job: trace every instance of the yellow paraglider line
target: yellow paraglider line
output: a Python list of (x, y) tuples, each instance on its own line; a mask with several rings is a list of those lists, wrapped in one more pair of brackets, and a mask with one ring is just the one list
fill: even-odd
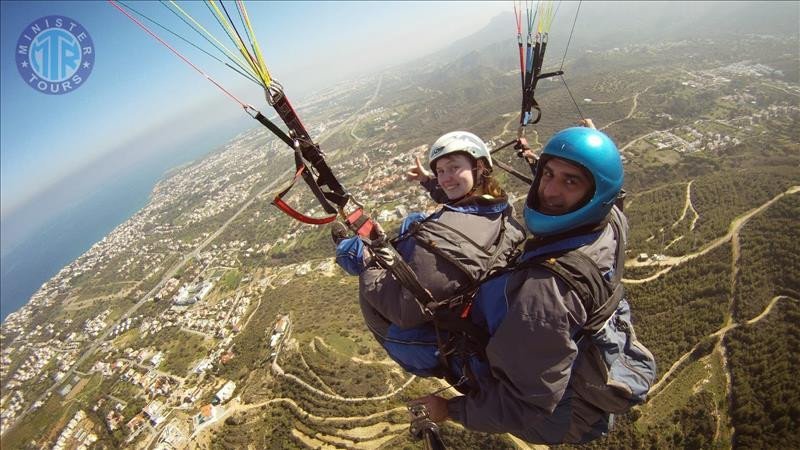
[(256, 62), (254, 56), (250, 54), (243, 41), (227, 17), (218, 7), (214, 0), (209, 0), (205, 3), (214, 9), (212, 11), (216, 16), (217, 20), (221, 24), (231, 40), (234, 43), (245, 58), (248, 63), (262, 81), (265, 88), (269, 87), (271, 80), (268, 73), (266, 75), (262, 70), (261, 66)]
[[(182, 8), (173, 0), (169, 0), (169, 3), (181, 14), (191, 22), (197, 31), (205, 34), (208, 38), (212, 39), (230, 59), (234, 61), (244, 70), (246, 70), (245, 66), (247, 65), (245, 61), (230, 50), (212, 34)], [(254, 76), (258, 77), (258, 74), (251, 69), (249, 72)]]
[(540, 33), (549, 33), (553, 20), (554, 16), (553, 3), (552, 1), (540, 1), (538, 5), (538, 10), (539, 19), (537, 31)]
[(244, 4), (241, 0), (237, 0), (237, 5), (244, 20), (247, 33), (252, 43), (256, 59), (267, 79), (271, 82), (271, 77), (264, 61), (263, 56), (261, 51)]

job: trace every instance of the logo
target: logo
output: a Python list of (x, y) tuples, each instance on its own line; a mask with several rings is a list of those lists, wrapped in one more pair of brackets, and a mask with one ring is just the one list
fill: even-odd
[(85, 82), (94, 66), (95, 54), (93, 42), (86, 29), (74, 20), (64, 16), (54, 15), (40, 18), (33, 22), (23, 30), (17, 42), (15, 59), (19, 72), (26, 83), (38, 91), (47, 94), (63, 94), (73, 91)]
[(441, 146), (432, 150), (430, 157), (433, 157), (437, 155), (443, 151), (446, 147), (445, 146)]

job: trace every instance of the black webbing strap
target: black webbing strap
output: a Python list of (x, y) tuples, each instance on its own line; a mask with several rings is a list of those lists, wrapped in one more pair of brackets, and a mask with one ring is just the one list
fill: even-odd
[[(277, 92), (271, 95), (272, 104), (290, 131), (289, 135), (260, 112), (250, 107), (245, 108), (249, 114), (295, 151), (295, 164), (297, 171), (292, 181), (286, 189), (277, 194), (272, 203), (288, 215), (304, 223), (313, 224), (324, 224), (333, 221), (338, 211), (343, 209), (351, 198), (336, 178), (324, 158), (319, 146), (313, 143), (307, 131), (286, 97), (282, 92)], [(302, 177), (325, 212), (331, 215), (323, 218), (315, 218), (304, 215), (287, 204), (283, 198), (301, 175)], [(368, 225), (361, 224), (357, 227), (349, 227), (363, 236), (368, 236), (373, 227), (373, 222), (364, 214), (365, 219), (369, 221)], [(323, 190), (322, 186), (326, 186), (328, 190)]]
[(281, 129), (266, 117), (259, 111), (253, 116), (253, 117), (272, 132), (280, 139), (287, 144), (290, 148), (295, 149), (296, 144), (295, 140), (290, 137)]
[(535, 49), (537, 56), (535, 60), (535, 64), (532, 82), (531, 83), (531, 89), (535, 89), (541, 72), (542, 66), (547, 44), (546, 38), (547, 34), (543, 34), (545, 35), (541, 35), (541, 39), (537, 41)]
[(595, 261), (581, 251), (573, 249), (533, 258), (517, 265), (514, 270), (533, 267), (540, 267), (552, 273), (558, 277), (571, 289), (578, 295), (587, 313), (587, 320), (582, 329), (584, 333), (593, 334), (600, 330), (604, 324), (614, 313), (624, 295), (624, 288), (621, 282), (624, 267), (624, 246), (620, 220), (616, 212), (612, 210), (609, 222), (612, 226), (617, 240), (617, 247), (615, 253), (615, 264), (613, 276), (610, 281), (604, 278)]
[(528, 185), (530, 185), (533, 183), (533, 179), (525, 175), (518, 171), (514, 168), (507, 164), (495, 159), (493, 163), (499, 167)]
[[(442, 311), (437, 311), (436, 322), (437, 327), (448, 332), (460, 334), (466, 336), (473, 343), (472, 348), (483, 356), (485, 355), (485, 348), (488, 344), (490, 337), (489, 332), (474, 323), (468, 317), (464, 317), (458, 310), (444, 310)], [(471, 302), (463, 307), (464, 312), (468, 312), (468, 308), (471, 306)]]
[[(410, 291), (423, 312), (428, 316), (432, 315), (431, 308), (436, 302), (430, 293), (422, 286), (413, 270), (402, 258), (395, 248), (387, 243), (380, 244), (383, 248), (377, 251), (372, 251), (381, 265), (395, 276), (402, 286)], [(381, 251), (388, 251), (392, 253), (391, 260), (388, 260), (381, 255)]]
[(340, 207), (344, 207), (349, 197), (343, 187), (336, 178), (325, 160), (319, 146), (313, 143), (309, 134), (297, 115), (287, 97), (281, 92), (272, 96), (272, 102), (273, 106), (289, 130), (293, 132), (299, 143), (299, 147), (303, 158), (318, 172), (317, 184), (328, 186), (332, 193), (339, 196), (328, 199)]
[[(279, 127), (260, 112), (256, 110), (256, 114), (252, 116), (295, 151), (295, 163), (297, 171), (293, 180), (287, 188), (276, 196), (273, 202), (280, 209), (292, 217), (304, 222), (305, 223), (315, 224), (317, 219), (310, 218), (301, 214), (292, 208), (281, 199), (293, 186), (299, 176), (303, 178), (322, 207), (329, 214), (337, 214), (337, 208), (330, 204), (332, 202), (342, 207), (346, 204), (347, 200), (346, 194), (342, 195), (332, 192), (324, 192), (313, 175), (304, 162), (303, 146), (301, 142), (289, 136)], [(329, 223), (331, 219), (321, 223)]]

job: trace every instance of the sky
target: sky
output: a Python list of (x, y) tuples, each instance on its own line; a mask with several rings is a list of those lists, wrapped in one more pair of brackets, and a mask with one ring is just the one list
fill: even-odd
[[(110, 177), (127, 166), (160, 151), (169, 151), (181, 142), (218, 130), (232, 137), (236, 131), (252, 127), (251, 119), (244, 115), (240, 107), (107, 2), (56, 2), (4, 1), (0, 3), (0, 193), (0, 220), (4, 221), (3, 242), (8, 237), (9, 221), (43, 220), (104, 177)], [(511, 11), (513, 2), (291, 2), (247, 2), (247, 9), (268, 68), (292, 98), (358, 74), (391, 66), (428, 54), (478, 30), (503, 11)], [(90, 75), (77, 89), (62, 95), (44, 95), (26, 84), (16, 67), (17, 41), (31, 23), (47, 15), (63, 15), (84, 26), (94, 43), (95, 63)], [(239, 98), (266, 110), (261, 89), (226, 67), (154, 26), (154, 30)], [(158, 2), (134, 2), (136, 8), (207, 49), (213, 50)], [(196, 2), (179, 3), (220, 40), (225, 36), (203, 4)]]

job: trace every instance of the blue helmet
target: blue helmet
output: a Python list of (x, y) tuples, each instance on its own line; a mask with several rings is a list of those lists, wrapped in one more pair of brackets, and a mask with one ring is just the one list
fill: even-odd
[[(616, 145), (607, 135), (595, 129), (584, 127), (573, 127), (561, 131), (554, 135), (544, 148), (536, 169), (536, 173), (524, 209), (524, 216), (527, 227), (536, 236), (545, 236), (563, 233), (581, 226), (601, 222), (610, 211), (622, 187), (624, 178), (622, 162)], [(590, 173), (594, 184), (594, 192), (587, 196), (582, 205), (569, 213), (554, 216), (541, 213), (536, 209), (539, 184), (544, 166), (550, 158), (559, 158), (578, 165)]]

